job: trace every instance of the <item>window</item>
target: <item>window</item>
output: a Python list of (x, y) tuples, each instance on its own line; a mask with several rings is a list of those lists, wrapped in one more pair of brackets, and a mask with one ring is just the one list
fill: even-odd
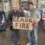
[(20, 5), (24, 7), (25, 8), (29, 7), (28, 6), (28, 0), (19, 0)]
[(9, 2), (4, 2), (4, 9), (5, 11), (9, 11), (10, 9), (10, 2), (8, 1)]

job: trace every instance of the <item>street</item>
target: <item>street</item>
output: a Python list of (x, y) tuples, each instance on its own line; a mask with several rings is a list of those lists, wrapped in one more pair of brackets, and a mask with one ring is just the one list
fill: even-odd
[[(14, 45), (11, 40), (11, 33), (9, 29), (5, 32), (0, 33), (0, 45)], [(27, 33), (27, 30), (26, 32), (25, 34), (25, 30), (23, 33), (23, 31), (19, 31), (21, 32), (21, 36), (20, 41), (21, 45), (25, 45), (29, 42), (28, 41), (26, 36), (28, 35), (26, 34)], [(39, 35), (39, 45), (45, 45), (45, 41), (44, 38), (45, 40), (44, 36), (43, 38), (44, 34), (42, 30), (40, 30)]]

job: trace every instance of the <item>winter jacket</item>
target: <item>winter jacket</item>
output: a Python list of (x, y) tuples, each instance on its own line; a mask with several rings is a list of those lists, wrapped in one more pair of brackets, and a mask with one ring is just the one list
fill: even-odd
[(10, 29), (14, 28), (12, 26), (12, 18), (13, 16), (18, 17), (23, 17), (24, 15), (23, 11), (21, 12), (17, 10), (15, 13), (12, 9), (9, 13), (8, 18), (9, 26), (10, 24)]

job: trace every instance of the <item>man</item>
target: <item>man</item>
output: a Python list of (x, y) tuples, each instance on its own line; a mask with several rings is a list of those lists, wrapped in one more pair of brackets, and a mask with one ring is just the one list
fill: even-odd
[(12, 34), (11, 35), (12, 40), (14, 44), (14, 45), (18, 45), (19, 44), (20, 34), (20, 29), (13, 29), (12, 24), (12, 20), (13, 16), (18, 17), (22, 16), (23, 15), (23, 11), (22, 13), (19, 9), (18, 10), (16, 6), (13, 6), (10, 12), (9, 13), (8, 19), (9, 21), (10, 29)]
[[(38, 27), (38, 23), (40, 20), (41, 16), (39, 11), (38, 10), (34, 10), (33, 2), (30, 2), (29, 5), (29, 11), (24, 10), (25, 15), (29, 17), (29, 15), (32, 19), (33, 30), (28, 32), (28, 36), (30, 44), (29, 42), (29, 44), (36, 45), (38, 45), (38, 29), (37, 31)], [(33, 36), (33, 34), (34, 34), (34, 35)]]

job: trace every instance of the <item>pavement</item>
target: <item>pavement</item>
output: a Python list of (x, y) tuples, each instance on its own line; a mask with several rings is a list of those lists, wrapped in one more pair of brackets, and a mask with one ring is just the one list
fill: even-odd
[[(6, 29), (6, 32), (2, 32), (0, 33), (0, 45), (14, 45), (14, 43), (12, 43), (12, 41), (11, 41), (11, 33), (9, 29)], [(28, 36), (26, 35), (27, 31), (26, 31), (26, 34), (25, 31), (24, 32), (23, 31), (20, 31), (21, 33), (20, 35), (21, 35), (21, 38), (23, 36), (23, 38), (20, 39), (21, 40), (20, 42), (21, 42), (21, 45), (23, 45), (24, 40), (26, 40), (25, 43), (26, 43), (27, 39), (26, 37)], [(24, 37), (25, 36), (25, 37)]]
[(11, 37), (10, 39), (11, 35), (11, 34), (9, 30), (6, 30), (6, 32), (1, 32), (0, 35), (0, 45), (11, 45)]

